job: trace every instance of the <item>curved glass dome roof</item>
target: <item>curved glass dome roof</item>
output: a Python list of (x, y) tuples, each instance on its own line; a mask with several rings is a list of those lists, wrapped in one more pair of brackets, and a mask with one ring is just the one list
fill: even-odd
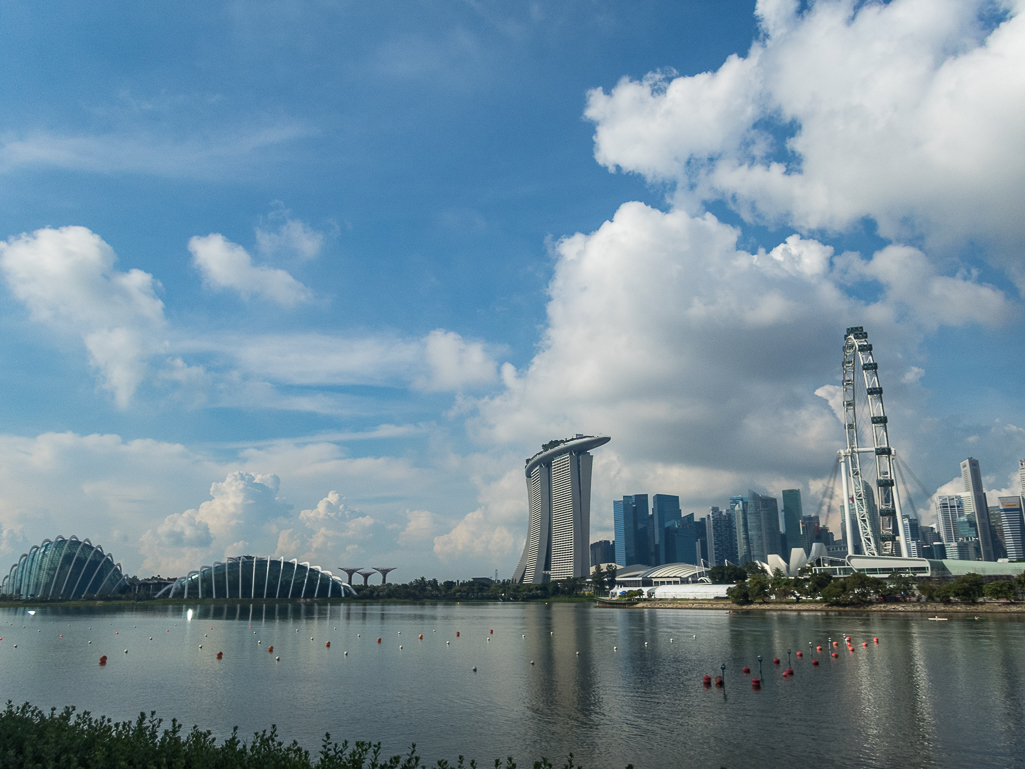
[(156, 598), (317, 598), (344, 597), (346, 588), (355, 593), (341, 578), (306, 562), (300, 563), (295, 559), (260, 557), (245, 555), (230, 558), (225, 562), (218, 562), (211, 566), (205, 566), (178, 579), (159, 593)]
[(39, 545), (34, 546), (20, 558), (0, 584), (0, 595), (17, 599), (71, 599), (119, 594), (127, 588), (128, 582), (119, 564), (115, 564), (111, 555), (88, 540), (59, 536), (54, 540), (45, 540)]

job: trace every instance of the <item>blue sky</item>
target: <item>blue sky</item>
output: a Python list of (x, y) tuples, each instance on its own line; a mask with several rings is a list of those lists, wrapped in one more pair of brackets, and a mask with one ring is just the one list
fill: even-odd
[(76, 534), (102, 544), (133, 573), (175, 573), (242, 552), (300, 557), (324, 565), (399, 565), (395, 578), (510, 573), (527, 530), (521, 460), (552, 436), (605, 432), (614, 440), (596, 455), (592, 536), (611, 534), (611, 499), (634, 492), (680, 494), (685, 509), (700, 511), (739, 491), (800, 486), (813, 511), (843, 433), (827, 401), (838, 380), (843, 328), (864, 324), (877, 346), (894, 443), (931, 491), (949, 487), (964, 456), (978, 456), (992, 491), (1007, 489), (1025, 447), (1021, 337), (1025, 101), (1021, 5), (1011, 2), (797, 3), (767, 0), (760, 3), (421, 3), (0, 5), (0, 179), (0, 526), (0, 557), (10, 560), (43, 537)]

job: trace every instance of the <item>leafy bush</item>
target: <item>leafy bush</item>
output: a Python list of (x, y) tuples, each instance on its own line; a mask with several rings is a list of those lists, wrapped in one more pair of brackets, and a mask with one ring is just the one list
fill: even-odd
[[(55, 708), (48, 713), (28, 704), (15, 707), (8, 701), (5, 710), (0, 713), (0, 767), (7, 769), (142, 769), (361, 769), (427, 769), (412, 746), (405, 756), (382, 757), (380, 743), (356, 742), (350, 747), (347, 741), (337, 744), (326, 735), (316, 760), (295, 741), (287, 745), (278, 737), (275, 726), (257, 734), (247, 743), (238, 738), (237, 729), (219, 745), (210, 733), (195, 727), (183, 736), (181, 724), (173, 719), (169, 728), (162, 729), (162, 720), (142, 713), (135, 721), (115, 722), (67, 707), (59, 713)], [(465, 762), (461, 755), (455, 765), (439, 759), (434, 769), (457, 769), (477, 766), (476, 761)], [(495, 769), (517, 769), (510, 756), (504, 764), (496, 758)], [(546, 758), (533, 762), (534, 769), (554, 769)], [(581, 769), (570, 755), (561, 769)]]
[(998, 580), (992, 582), (986, 583), (984, 587), (984, 593), (985, 597), (995, 600), (999, 600), (1004, 599), (1013, 601), (1016, 596), (1016, 591), (1013, 583), (1009, 580)]

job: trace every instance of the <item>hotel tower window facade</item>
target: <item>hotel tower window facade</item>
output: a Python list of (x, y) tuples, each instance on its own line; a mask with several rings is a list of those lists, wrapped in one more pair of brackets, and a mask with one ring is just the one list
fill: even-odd
[(588, 451), (609, 442), (610, 437), (578, 436), (572, 439), (546, 445), (541, 452), (527, 460), (525, 471), (529, 506), (528, 534), (522, 555), (513, 576), (514, 583), (537, 584), (553, 580), (589, 576), (590, 489), (593, 457)]

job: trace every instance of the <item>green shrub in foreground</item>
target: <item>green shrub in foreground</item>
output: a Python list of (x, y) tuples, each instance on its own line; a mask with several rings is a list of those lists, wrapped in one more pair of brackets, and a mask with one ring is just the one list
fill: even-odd
[[(163, 730), (161, 719), (141, 713), (135, 721), (114, 722), (106, 717), (95, 718), (88, 712), (78, 712), (72, 707), (45, 712), (27, 703), (16, 707), (9, 701), (0, 715), (0, 768), (12, 769), (314, 769), (428, 769), (412, 746), (405, 756), (382, 757), (380, 743), (356, 742), (350, 747), (348, 742), (334, 743), (326, 733), (320, 753), (314, 758), (295, 741), (287, 745), (277, 735), (276, 727), (255, 734), (248, 743), (238, 738), (237, 729), (219, 745), (210, 732), (194, 727), (183, 736), (181, 724), (173, 719), (169, 728)], [(435, 765), (436, 769), (476, 768), (476, 760), (466, 764), (461, 755), (455, 765), (440, 759)], [(495, 769), (517, 769), (511, 757), (504, 764), (497, 758), (494, 763)], [(534, 769), (552, 769), (553, 765), (545, 758), (533, 763)], [(562, 769), (581, 769), (570, 755)]]

